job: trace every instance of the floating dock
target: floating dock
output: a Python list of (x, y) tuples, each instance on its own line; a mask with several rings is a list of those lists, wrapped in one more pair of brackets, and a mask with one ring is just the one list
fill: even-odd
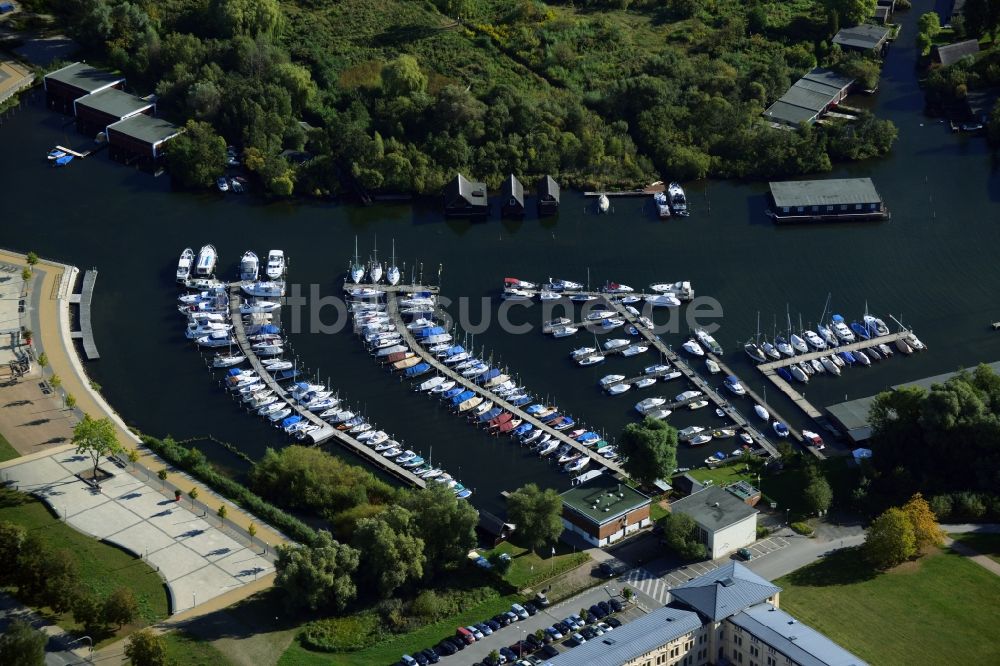
[(583, 445), (571, 438), (565, 433), (554, 429), (522, 409), (511, 404), (488, 389), (463, 376), (446, 365), (417, 341), (403, 320), (396, 297), (401, 293), (408, 293), (418, 291), (431, 291), (431, 289), (417, 285), (390, 287), (378, 285), (345, 286), (345, 289), (364, 287), (376, 288), (387, 292), (387, 312), (393, 324), (402, 335), (403, 343), (433, 368), (437, 374), (447, 377), (466, 389), (474, 392), (485, 399), (492, 400), (494, 405), (513, 414), (524, 423), (530, 423), (534, 428), (549, 434), (563, 444), (567, 444), (590, 458), (592, 462), (605, 468), (612, 473), (626, 476), (619, 464), (603, 457), (596, 451)]
[(657, 193), (666, 191), (666, 184), (662, 182), (657, 182), (646, 187), (633, 190), (619, 191), (584, 191), (584, 197), (597, 197), (603, 195), (610, 198), (617, 197), (646, 197), (651, 196)]
[(230, 291), (230, 312), (234, 335), (242, 352), (246, 356), (252, 367), (279, 399), (284, 401), (296, 413), (321, 429), (308, 434), (313, 443), (318, 444), (334, 439), (350, 451), (401, 480), (414, 486), (422, 488), (426, 487), (425, 480), (417, 476), (407, 469), (386, 458), (352, 437), (348, 433), (338, 430), (307, 409), (292, 400), (288, 393), (266, 369), (252, 348), (247, 336), (240, 310), (242, 299), (240, 283), (229, 284)]
[(70, 296), (69, 302), (79, 304), (79, 317), (80, 331), (71, 333), (71, 338), (82, 340), (83, 349), (87, 360), (98, 360), (100, 356), (94, 339), (91, 316), (91, 308), (93, 293), (98, 273), (97, 269), (92, 269), (85, 272), (80, 294), (75, 294)]

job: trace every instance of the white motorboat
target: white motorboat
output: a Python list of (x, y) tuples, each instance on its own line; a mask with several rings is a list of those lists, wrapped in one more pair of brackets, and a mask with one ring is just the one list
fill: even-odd
[(698, 446), (703, 445), (707, 443), (713, 439), (712, 435), (704, 433), (695, 436), (688, 441), (689, 446)]
[(761, 419), (765, 421), (770, 421), (770, 415), (766, 408), (758, 404), (754, 406), (754, 411), (757, 416)]
[(445, 378), (442, 376), (435, 376), (423, 382), (418, 385), (417, 390), (422, 391), (429, 391), (445, 381)]
[(640, 414), (644, 414), (662, 406), (668, 401), (662, 397), (650, 397), (636, 403), (635, 408)]
[(609, 351), (618, 349), (629, 346), (629, 340), (625, 339), (612, 339), (606, 341), (602, 346), (605, 351)]
[(809, 347), (805, 340), (798, 335), (794, 333), (790, 335), (789, 341), (793, 348), (797, 351), (801, 353), (806, 353), (809, 351)]
[(241, 259), (239, 268), (240, 280), (252, 282), (258, 280), (259, 270), (259, 259), (253, 251), (249, 250), (244, 253)]
[(780, 437), (788, 437), (789, 434), (789, 430), (787, 426), (779, 421), (774, 421), (772, 427), (776, 435)]
[(717, 374), (722, 371), (719, 365), (714, 359), (707, 358), (705, 362), (706, 367), (710, 374)]
[(821, 362), (817, 359), (813, 358), (809, 362), (813, 369), (815, 373), (822, 373), (826, 371), (824, 367)]
[(667, 197), (666, 192), (658, 192), (653, 195), (655, 205), (657, 209), (658, 217), (662, 219), (670, 218), (671, 214), (670, 208)]
[(251, 301), (245, 301), (241, 303), (240, 310), (241, 314), (267, 313), (280, 309), (281, 305), (280, 302), (264, 300), (255, 300)]
[(267, 415), (268, 419), (272, 422), (278, 422), (282, 420), (290, 415), (292, 411), (290, 408), (287, 407), (271, 412)]
[(724, 383), (727, 389), (735, 395), (740, 396), (746, 395), (746, 390), (736, 376), (730, 375), (725, 378)]
[(878, 345), (878, 349), (882, 356), (887, 359), (893, 355), (892, 349), (887, 344), (881, 343)]
[(840, 367), (836, 364), (827, 356), (823, 356), (819, 359), (822, 366), (825, 370), (831, 374), (836, 376), (840, 376), (841, 372)]
[(600, 330), (606, 332), (616, 328), (624, 326), (626, 322), (624, 318), (609, 318), (603, 320), (600, 325)]
[(695, 328), (695, 336), (699, 343), (714, 354), (721, 356), (724, 352), (720, 344), (716, 341), (714, 337), (702, 328)]
[(246, 361), (246, 356), (241, 354), (227, 355), (222, 355), (220, 354), (215, 357), (212, 362), (212, 366), (215, 368), (227, 368), (236, 366)]
[(618, 295), (631, 293), (635, 290), (627, 285), (614, 282), (609, 282), (604, 289), (605, 292), (611, 294), (618, 294)]
[(667, 418), (672, 414), (672, 410), (668, 409), (660, 408), (647, 413), (645, 416), (656, 420), (662, 420)]
[(656, 379), (652, 377), (644, 377), (635, 382), (634, 387), (638, 389), (646, 388), (655, 384), (656, 383)]
[(914, 350), (908, 343), (905, 339), (900, 338), (896, 340), (896, 346), (898, 350), (902, 353), (906, 355), (912, 354)]
[(266, 269), (266, 275), (271, 280), (279, 280), (284, 276), (286, 264), (283, 250), (273, 249), (268, 252), (268, 259)]
[(564, 296), (559, 292), (546, 288), (539, 291), (538, 295), (540, 300), (544, 302), (549, 301), (561, 300)]
[(710, 403), (706, 400), (700, 400), (689, 404), (688, 406), (691, 411), (703, 408), (707, 406)]
[(394, 241), (393, 239), (391, 261), (386, 271), (386, 280), (389, 284), (394, 286), (399, 282), (401, 275), (400, 270), (396, 264), (395, 257), (395, 252)]
[(181, 254), (178, 263), (176, 271), (176, 281), (179, 283), (184, 283), (190, 276), (195, 257), (193, 250), (190, 248), (185, 248)]
[(420, 317), (406, 325), (406, 329), (413, 331), (425, 328), (430, 328), (436, 325), (436, 323), (433, 319)]
[(687, 204), (686, 197), (683, 189), (678, 182), (671, 182), (667, 188), (667, 199), (673, 214), (677, 216), (686, 216), (689, 214)]
[(577, 327), (569, 326), (560, 326), (553, 329), (552, 334), (554, 338), (562, 338), (571, 336), (578, 332), (579, 329)]
[(591, 460), (589, 456), (582, 456), (565, 465), (564, 470), (570, 473), (582, 470), (585, 467), (589, 464)]
[(689, 440), (696, 435), (704, 431), (706, 429), (701, 426), (690, 426), (685, 428), (678, 431), (678, 438), (685, 441)]
[(788, 357), (793, 357), (795, 354), (795, 349), (781, 336), (776, 336), (775, 343), (776, 347), (781, 354)]
[(202, 276), (211, 276), (214, 272), (217, 263), (218, 257), (215, 247), (210, 244), (206, 244), (200, 250), (198, 254), (194, 269), (195, 275)]
[(794, 378), (800, 382), (804, 383), (808, 383), (809, 377), (807, 373), (797, 364), (792, 364), (794, 365), (789, 366), (791, 374)]
[(572, 324), (572, 320), (566, 317), (560, 317), (546, 322), (542, 325), (542, 332), (545, 334), (551, 334), (555, 329)]
[(859, 365), (867, 367), (871, 366), (871, 360), (862, 350), (858, 350), (854, 352), (853, 351), (853, 355)]
[(764, 340), (760, 346), (761, 350), (769, 357), (776, 360), (781, 358), (781, 354), (779, 351), (770, 341)]
[(674, 401), (679, 403), (695, 399), (703, 395), (702, 391), (698, 390), (689, 390), (681, 393), (674, 397)]
[(668, 294), (647, 295), (644, 299), (645, 303), (653, 307), (677, 307), (681, 305), (680, 300), (675, 295), (667, 293)]
[(525, 290), (513, 288), (509, 288), (504, 290), (501, 296), (504, 300), (509, 300), (526, 301), (531, 299), (532, 293)]
[(682, 348), (689, 353), (695, 356), (699, 357), (704, 356), (704, 350), (695, 339), (690, 339), (684, 343), (683, 342)]
[(588, 356), (596, 352), (598, 350), (594, 347), (582, 347), (572, 351), (570, 355), (572, 359), (577, 360), (584, 357)]
[(600, 321), (604, 319), (610, 318), (615, 316), (615, 310), (598, 310), (590, 313), (586, 316), (586, 321)]
[(370, 263), (368, 270), (369, 278), (372, 284), (376, 284), (382, 279), (383, 273), (383, 269), (381, 264), (377, 259), (373, 259)]
[(657, 375), (665, 373), (669, 371), (671, 366), (666, 364), (657, 364), (655, 365), (648, 366), (642, 371), (647, 375)]
[(828, 346), (826, 341), (819, 335), (815, 332), (810, 330), (803, 331), (803, 336), (810, 347), (818, 351), (826, 350)]
[(884, 336), (889, 335), (890, 332), (887, 326), (883, 320), (874, 316), (866, 314), (863, 319), (865, 326), (872, 336)]
[(852, 343), (856, 341), (856, 337), (855, 335), (839, 315), (835, 315), (831, 325), (834, 333), (838, 339), (845, 343)]
[(264, 298), (282, 298), (285, 294), (285, 286), (283, 282), (263, 281), (247, 283), (241, 285), (242, 291), (249, 296)]
[(651, 331), (654, 327), (652, 320), (644, 316), (638, 317), (638, 323), (643, 327)]
[(568, 280), (562, 279), (557, 279), (549, 278), (549, 289), (556, 291), (579, 291), (583, 289), (583, 284)]
[(600, 386), (605, 389), (624, 380), (626, 376), (619, 374), (611, 374), (602, 378), (599, 382)]
[(624, 393), (628, 391), (632, 388), (631, 384), (623, 383), (619, 383), (611, 386), (606, 391), (611, 395), (619, 395)]
[(817, 326), (817, 331), (827, 345), (828, 348), (833, 348), (839, 346), (840, 343), (836, 335), (830, 327), (822, 324)]
[(910, 347), (917, 351), (921, 351), (926, 350), (926, 345), (920, 341), (912, 332), (905, 338)]
[(206, 347), (219, 347), (235, 345), (236, 341), (229, 333), (228, 331), (220, 331), (203, 337), (197, 338), (196, 342), (199, 346)]
[(542, 457), (546, 457), (554, 452), (559, 448), (560, 444), (558, 439), (553, 438), (541, 444), (537, 454)]
[(605, 360), (605, 356), (602, 354), (596, 354), (579, 359), (577, 362), (579, 366), (584, 367), (597, 364)]
[(625, 357), (631, 357), (648, 351), (649, 347), (644, 345), (631, 345), (622, 351), (622, 355)]
[(610, 201), (608, 197), (602, 193), (598, 199), (597, 205), (599, 212), (604, 213), (608, 212), (610, 205)]

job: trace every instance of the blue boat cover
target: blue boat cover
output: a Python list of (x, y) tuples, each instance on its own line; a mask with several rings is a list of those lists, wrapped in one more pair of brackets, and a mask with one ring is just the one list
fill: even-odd
[(413, 376), (421, 373), (427, 371), (430, 367), (429, 363), (423, 362), (409, 368), (405, 370), (407, 376)]
[(286, 427), (295, 423), (302, 420), (303, 417), (299, 415), (290, 416), (283, 419), (281, 423), (282, 427)]
[(227, 374), (230, 376), (237, 376), (241, 375), (243, 371), (237, 368), (233, 368), (229, 369)]
[(494, 408), (480, 415), (479, 419), (481, 422), (488, 421), (500, 415), (503, 410), (500, 408)]
[(452, 400), (453, 404), (459, 404), (472, 397), (475, 395), (475, 391), (466, 390), (456, 396)]
[(832, 317), (832, 321), (835, 322), (840, 323), (844, 322), (844, 318), (840, 315), (835, 313)]
[(479, 381), (487, 381), (496, 377), (500, 375), (500, 370), (493, 368), (495, 369), (491, 369), (479, 377)]
[(464, 348), (460, 345), (454, 346), (445, 351), (444, 354), (449, 357), (464, 352)]
[(443, 399), (448, 399), (452, 398), (462, 392), (464, 388), (458, 387), (447, 390), (442, 396)]

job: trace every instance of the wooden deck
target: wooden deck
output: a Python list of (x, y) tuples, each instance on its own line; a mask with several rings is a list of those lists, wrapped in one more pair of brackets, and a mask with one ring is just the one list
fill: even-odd
[(287, 403), (293, 411), (320, 428), (309, 435), (314, 444), (319, 444), (334, 439), (353, 453), (411, 485), (422, 488), (426, 486), (426, 482), (405, 468), (382, 456), (371, 448), (358, 441), (347, 433), (336, 429), (305, 408), (292, 401), (288, 393), (272, 375), (266, 370), (253, 350), (247, 336), (240, 310), (242, 296), (239, 283), (230, 285), (230, 313), (235, 336), (242, 353), (246, 356), (252, 367), (279, 399)]
[(485, 399), (492, 400), (495, 406), (512, 413), (524, 423), (530, 423), (537, 429), (549, 434), (562, 443), (568, 444), (591, 459), (592, 463), (602, 466), (612, 472), (624, 476), (624, 472), (618, 463), (606, 459), (594, 450), (584, 446), (571, 438), (564, 432), (558, 431), (500, 397), (450, 368), (419, 344), (406, 326), (399, 311), (397, 300), (391, 296), (388, 300), (387, 311), (393, 324), (402, 335), (403, 343), (413, 351), (425, 362), (431, 365), (439, 375), (444, 376)]
[(91, 316), (91, 307), (94, 289), (98, 273), (97, 269), (92, 269), (85, 272), (80, 294), (76, 294), (70, 297), (70, 302), (79, 304), (79, 317), (80, 331), (71, 333), (71, 337), (82, 341), (83, 350), (87, 360), (98, 360), (100, 356), (94, 339)]
[(913, 333), (909, 329), (896, 333), (856, 342), (830, 349), (810, 352), (780, 359), (757, 365), (758, 369), (764, 372), (775, 370), (780, 367), (785, 367), (803, 361), (809, 361), (838, 352), (862, 350), (882, 344), (893, 345), (897, 340), (905, 338)]

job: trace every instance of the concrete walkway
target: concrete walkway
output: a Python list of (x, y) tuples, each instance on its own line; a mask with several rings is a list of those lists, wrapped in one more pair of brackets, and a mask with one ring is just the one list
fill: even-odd
[(171, 609), (174, 613), (190, 609), (273, 572), (273, 564), (220, 530), (218, 519), (196, 515), (186, 502), (164, 498), (160, 491), (123, 470), (102, 464), (100, 468), (114, 475), (101, 483), (99, 491), (75, 476), (91, 468), (91, 458), (75, 453), (71, 446), (63, 450), (6, 468), (3, 472), (4, 480), (21, 490), (39, 497), (49, 504), (57, 515), (79, 531), (117, 545), (147, 561), (165, 580), (171, 599)]
[[(197, 487), (201, 500), (213, 514), (225, 503), (231, 521), (244, 527), (254, 522), (259, 540), (272, 545), (288, 543), (288, 538), (256, 517), (224, 499), (207, 486), (175, 470), (142, 445), (138, 437), (131, 432), (120, 417), (91, 385), (70, 335), (68, 295), (78, 272), (76, 268), (42, 259), (35, 267), (35, 278), (28, 298), (31, 304), (29, 321), (24, 324), (34, 332), (33, 344), (36, 356), (46, 352), (50, 364), (46, 374), (58, 374), (62, 381), (62, 392), (73, 395), (77, 402), (76, 413), (88, 414), (95, 418), (110, 417), (115, 425), (118, 439), (126, 449), (137, 449), (141, 456), (141, 463), (155, 473), (163, 468), (168, 472), (167, 484), (184, 488)], [(23, 266), (27, 263), (24, 255), (0, 249), (0, 262)], [(99, 286), (95, 298), (95, 307), (100, 308)]]

